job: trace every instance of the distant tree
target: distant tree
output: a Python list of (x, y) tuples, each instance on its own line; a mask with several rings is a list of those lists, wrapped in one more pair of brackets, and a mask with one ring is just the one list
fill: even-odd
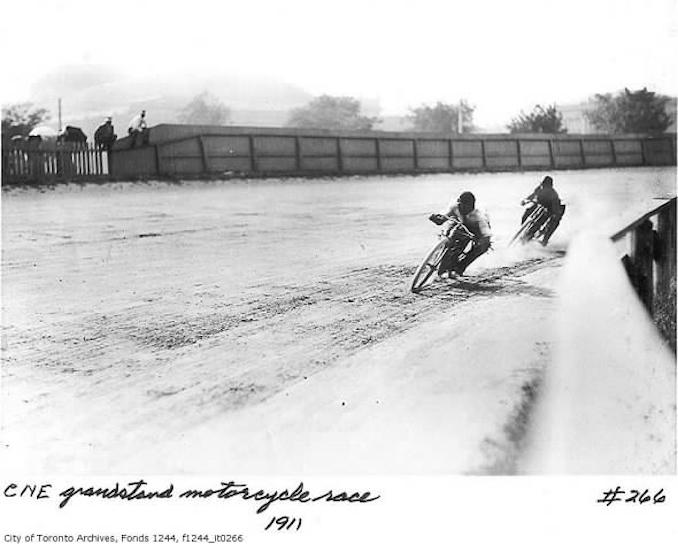
[(378, 122), (378, 118), (361, 115), (361, 106), (359, 101), (352, 97), (323, 95), (312, 99), (307, 105), (292, 110), (287, 124), (291, 127), (349, 130), (371, 130), (376, 122)]
[(11, 138), (16, 135), (27, 136), (33, 128), (49, 120), (50, 116), (48, 110), (41, 108), (34, 108), (33, 104), (29, 102), (12, 104), (2, 108), (2, 122), (1, 127), (3, 140)]
[(672, 121), (666, 110), (666, 105), (670, 98), (648, 91), (646, 87), (637, 91), (631, 91), (626, 88), (621, 92), (615, 95), (608, 93), (595, 95), (594, 107), (585, 114), (595, 127), (607, 133), (640, 133), (663, 132), (670, 126)]
[(190, 124), (217, 125), (224, 125), (230, 120), (231, 114), (230, 109), (226, 106), (216, 97), (206, 91), (194, 97), (179, 113), (178, 118), (180, 122)]
[[(446, 133), (468, 133), (474, 131), (473, 118), (474, 107), (470, 105), (462, 99), (458, 105), (438, 102), (433, 106), (425, 104), (417, 108), (410, 109), (411, 113), (408, 117), (413, 123), (415, 131)], [(460, 132), (459, 128), (459, 114), (461, 108), (462, 126)]]
[(563, 126), (562, 115), (557, 109), (555, 105), (545, 107), (544, 109), (541, 105), (537, 105), (528, 115), (521, 111), (518, 117), (511, 120), (507, 127), (511, 133), (566, 133), (567, 129)]

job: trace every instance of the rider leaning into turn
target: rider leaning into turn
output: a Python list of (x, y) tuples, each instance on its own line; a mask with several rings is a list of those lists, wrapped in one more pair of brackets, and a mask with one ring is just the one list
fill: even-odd
[(522, 206), (531, 201), (533, 204), (526, 209), (520, 223), (524, 223), (532, 212), (536, 204), (540, 204), (547, 209), (549, 216), (553, 218), (542, 240), (542, 244), (546, 245), (548, 241), (558, 226), (565, 211), (565, 205), (562, 204), (558, 194), (553, 187), (553, 179), (549, 176), (545, 176), (540, 185), (536, 187), (534, 191), (521, 202)]
[[(440, 215), (447, 220), (454, 218), (462, 222), (467, 229), (474, 235), (471, 248), (462, 262), (458, 264), (453, 268), (449, 270), (449, 276), (452, 277), (463, 275), (467, 267), (490, 248), (491, 234), (490, 222), (488, 216), (483, 212), (475, 207), (475, 196), (470, 192), (466, 191), (461, 194), (458, 199), (452, 201), (446, 212)], [(446, 267), (441, 263), (440, 271), (445, 271)]]

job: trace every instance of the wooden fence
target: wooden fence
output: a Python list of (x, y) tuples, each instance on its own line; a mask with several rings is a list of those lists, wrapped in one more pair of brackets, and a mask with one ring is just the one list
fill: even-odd
[(622, 260), (630, 280), (642, 302), (654, 318), (661, 331), (675, 350), (676, 320), (676, 215), (677, 197), (670, 200), (648, 212), (612, 236), (614, 242), (626, 243), (628, 251)]
[(239, 174), (251, 176), (384, 174), (398, 173), (538, 169), (552, 169), (676, 165), (675, 135), (648, 136), (644, 135), (447, 135), (420, 133), (370, 132), (347, 132), (293, 129), (175, 125), (160, 125), (151, 128), (147, 145), (133, 145), (129, 137), (117, 141), (111, 159), (116, 178), (155, 177), (198, 177), (206, 175)]
[(48, 142), (32, 143), (20, 143), (10, 143), (2, 148), (2, 169), (3, 183), (48, 183), (63, 180), (68, 180), (109, 177), (108, 153), (103, 149), (81, 144)]
[(152, 127), (141, 142), (128, 137), (117, 140), (110, 154), (96, 148), (42, 142), (39, 147), (11, 144), (3, 148), (2, 178), (8, 183), (37, 182), (89, 178), (113, 177), (124, 180), (154, 177), (163, 178), (195, 178), (226, 175), (263, 177), (268, 176), (303, 175), (307, 176), (436, 172), (493, 171), (676, 165), (676, 135), (489, 135), (483, 134), (455, 135), (385, 132), (357, 132), (271, 128), (182, 125), (158, 125)]

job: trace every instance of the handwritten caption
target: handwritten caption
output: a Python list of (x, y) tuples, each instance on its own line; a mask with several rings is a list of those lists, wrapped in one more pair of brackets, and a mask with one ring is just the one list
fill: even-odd
[(650, 503), (657, 504), (665, 502), (666, 498), (663, 488), (654, 493), (648, 489), (640, 490), (636, 489), (624, 490), (619, 485), (613, 489), (611, 488), (603, 492), (602, 497), (595, 502), (609, 506), (616, 502), (644, 504)]
[[(282, 502), (305, 504), (317, 502), (363, 504), (374, 502), (382, 498), (371, 491), (339, 491), (330, 489), (318, 494), (306, 489), (301, 481), (294, 489), (270, 490), (252, 488), (246, 484), (233, 481), (222, 482), (214, 488), (176, 490), (172, 483), (162, 489), (151, 489), (145, 480), (140, 479), (126, 484), (116, 483), (110, 487), (99, 487), (71, 486), (63, 489), (57, 493), (58, 506), (61, 510), (81, 497), (114, 500), (134, 501), (139, 500), (164, 500), (176, 498), (187, 500), (220, 500), (239, 499), (257, 503), (256, 514), (263, 514), (273, 503)], [(11, 483), (3, 487), (3, 496), (8, 499), (27, 499), (42, 500), (52, 498), (53, 485), (48, 483), (34, 484), (23, 484)], [(298, 531), (302, 525), (302, 518), (281, 515), (272, 517), (263, 530)], [(233, 540), (208, 540), (205, 542), (233, 542)], [(28, 541), (4, 540), (18, 544), (23, 544)], [(202, 540), (182, 540), (182, 542), (202, 542)], [(176, 538), (167, 542), (177, 542)]]

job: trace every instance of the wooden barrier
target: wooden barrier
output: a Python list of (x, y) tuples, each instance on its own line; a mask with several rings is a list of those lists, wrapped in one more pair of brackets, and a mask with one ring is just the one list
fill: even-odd
[(658, 325), (662, 333), (675, 351), (676, 317), (676, 197), (651, 210), (611, 237), (614, 242), (626, 241), (629, 252), (621, 258), (631, 282), (639, 297)]
[(530, 474), (676, 474), (676, 357), (660, 337), (655, 324), (636, 295), (619, 260), (619, 251), (609, 237), (593, 232), (581, 232), (570, 240), (566, 260), (559, 275), (554, 322), (557, 332), (534, 406), (529, 415), (529, 424), (518, 472)]
[[(656, 136), (564, 135), (469, 135), (455, 136), (425, 133), (365, 132), (349, 132), (272, 128), (226, 127), (177, 125), (159, 125), (150, 129), (147, 146), (132, 146), (129, 137), (117, 141), (111, 159), (111, 167), (118, 178), (147, 176), (194, 177), (229, 174), (262, 176), (305, 175), (377, 174), (485, 170), (548, 169), (675, 165), (675, 135)], [(139, 152), (148, 147), (156, 149), (153, 156)]]
[(109, 174), (108, 153), (103, 149), (85, 145), (69, 143), (43, 142), (19, 142), (3, 146), (2, 153), (2, 171), (3, 183), (40, 183), (89, 178), (108, 178)]
[(471, 135), (456, 136), (426, 133), (366, 132), (344, 132), (316, 130), (185, 125), (159, 125), (150, 129), (143, 142), (135, 142), (129, 137), (118, 140), (110, 154), (95, 148), (43, 142), (39, 147), (13, 143), (3, 148), (2, 161), (3, 178), (9, 183), (54, 181), (89, 177), (127, 179), (154, 177), (181, 177), (190, 178), (229, 175), (255, 176), (379, 174), (470, 171), (492, 171), (676, 165), (676, 135), (651, 136), (567, 135)]
[[(531, 414), (526, 447), (520, 463), (520, 472), (532, 474), (676, 474), (676, 410), (675, 397), (676, 375), (676, 197), (653, 208), (610, 237), (583, 232), (571, 240), (559, 283), (560, 294), (556, 325), (558, 333), (552, 359), (546, 367), (537, 402)], [(613, 244), (625, 244), (628, 251), (619, 266), (619, 248)], [(630, 146), (625, 152), (637, 154), (641, 149)]]

